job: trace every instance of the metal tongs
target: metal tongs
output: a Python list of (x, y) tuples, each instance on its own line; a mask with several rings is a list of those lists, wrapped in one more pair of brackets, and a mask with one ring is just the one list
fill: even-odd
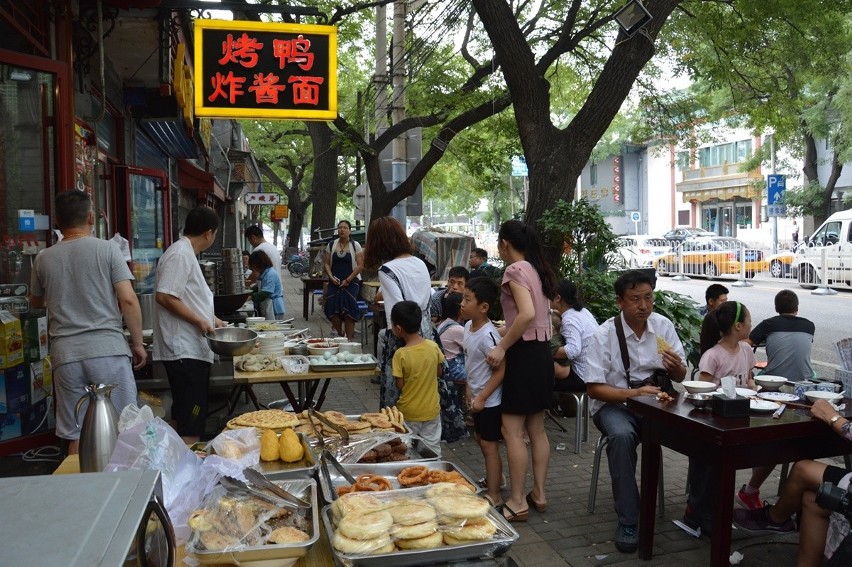
[(252, 468), (248, 467), (243, 470), (244, 476), (254, 485), (259, 488), (266, 490), (287, 501), (300, 507), (311, 508), (310, 503), (298, 497), (276, 484), (267, 479), (263, 474)]
[[(354, 485), (357, 481), (327, 449), (323, 449), (321, 456), (323, 463), (331, 462), (330, 463), (350, 485)], [(330, 481), (328, 486), (331, 486)], [(327, 466), (326, 468), (326, 475), (327, 473)]]
[(324, 447), (325, 443), (322, 432), (317, 430), (313, 420), (316, 419), (340, 435), (341, 441), (343, 446), (347, 446), (350, 440), (348, 431), (344, 428), (332, 422), (320, 413), (315, 412), (312, 408), (308, 408), (308, 412), (309, 422), (318, 440), (319, 447)]
[(289, 507), (297, 506), (294, 503), (250, 487), (244, 482), (233, 477), (227, 476), (222, 476), (219, 482), (229, 492), (247, 493), (258, 498), (279, 506), (283, 505)]

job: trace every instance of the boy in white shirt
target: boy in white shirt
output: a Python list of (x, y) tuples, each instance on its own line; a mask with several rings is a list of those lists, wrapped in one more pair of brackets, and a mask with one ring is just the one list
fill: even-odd
[(465, 354), (465, 366), (467, 374), (466, 399), (469, 410), (473, 417), (475, 437), (485, 459), (487, 496), (495, 506), (502, 503), (501, 489), (502, 477), (502, 462), (499, 450), (499, 442), (501, 438), (501, 400), (505, 358), (496, 369), (491, 369), (486, 360), (487, 355), (502, 339), (488, 317), (489, 308), (496, 303), (499, 291), (497, 284), (489, 278), (479, 277), (468, 281), (464, 290), (461, 311), (462, 318), (468, 320), (465, 326), (463, 346)]

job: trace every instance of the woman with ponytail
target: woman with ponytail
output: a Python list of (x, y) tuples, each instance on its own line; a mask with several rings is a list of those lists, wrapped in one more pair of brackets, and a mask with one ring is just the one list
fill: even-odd
[[(549, 346), (552, 330), (550, 315), (550, 300), (555, 296), (556, 288), (553, 272), (543, 258), (537, 235), (532, 228), (517, 220), (510, 220), (502, 224), (498, 234), (498, 251), (506, 266), (502, 282), (502, 304), (506, 325), (500, 331), (502, 338), (486, 357), (490, 366), (495, 367), (505, 358), (506, 362), (501, 409), (502, 415), (502, 433), (504, 438), (511, 481), (511, 494), (503, 506), (504, 515), (508, 521), (526, 521), (530, 505), (540, 512), (546, 511), (545, 483), (550, 455), (550, 444), (544, 428), (544, 412), (549, 407), (554, 384), (554, 370)], [(525, 482), (529, 459), (524, 438), (524, 430), (528, 434), (532, 451), (533, 477), (533, 490), (524, 496)]]

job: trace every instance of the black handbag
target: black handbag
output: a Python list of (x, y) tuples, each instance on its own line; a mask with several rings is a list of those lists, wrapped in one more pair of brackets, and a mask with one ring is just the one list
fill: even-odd
[(631, 389), (641, 388), (642, 386), (649, 385), (658, 387), (667, 394), (672, 395), (676, 394), (670, 377), (665, 369), (657, 369), (650, 377), (643, 380), (632, 380), (630, 377), (630, 365), (628, 352), (625, 335), (620, 314), (614, 318), (614, 322), (622, 359), (628, 384)]

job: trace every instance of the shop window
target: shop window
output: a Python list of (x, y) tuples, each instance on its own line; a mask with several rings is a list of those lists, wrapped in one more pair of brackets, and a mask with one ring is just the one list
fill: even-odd
[(736, 223), (738, 228), (748, 229), (753, 228), (754, 224), (753, 215), (753, 206), (750, 204), (746, 205), (737, 205), (736, 210)]
[[(45, 221), (47, 198), (54, 174), (54, 131), (51, 123), (54, 107), (54, 78), (52, 74), (8, 65), (0, 64), (0, 283), (29, 283), (31, 256), (47, 245), (49, 232)], [(32, 210), (37, 216), (38, 224), (22, 227), (19, 223), (19, 212)]]

